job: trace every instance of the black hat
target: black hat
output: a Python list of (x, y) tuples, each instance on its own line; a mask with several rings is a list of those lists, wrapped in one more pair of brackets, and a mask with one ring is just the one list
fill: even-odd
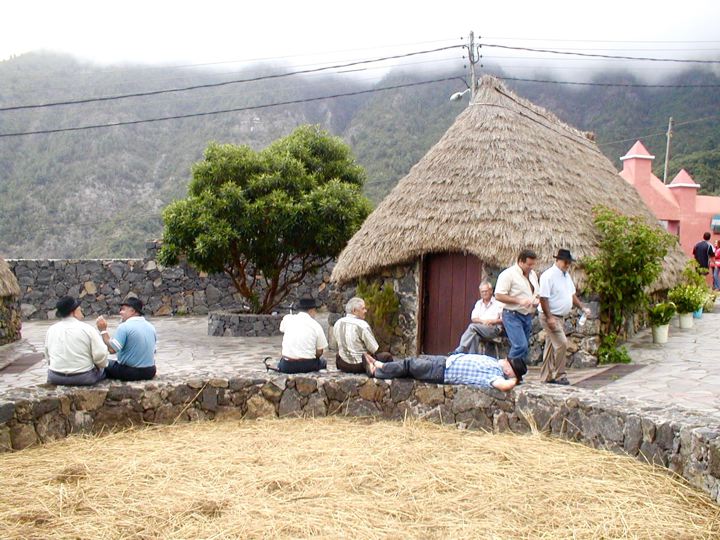
[(60, 318), (64, 318), (69, 316), (75, 309), (80, 306), (81, 302), (73, 297), (71, 296), (63, 296), (56, 304), (56, 316)]
[(516, 376), (518, 384), (522, 381), (523, 376), (527, 373), (527, 367), (524, 359), (508, 358), (508, 362), (509, 362)]
[(563, 260), (571, 262), (575, 262), (577, 260), (572, 257), (572, 256), (569, 250), (567, 249), (559, 249), (557, 254), (554, 258), (559, 260)]
[(299, 311), (307, 311), (307, 310), (320, 307), (320, 305), (314, 298), (310, 297), (303, 297), (295, 304), (295, 308)]
[(127, 297), (122, 303), (121, 301), (121, 306), (125, 305), (130, 307), (134, 309), (139, 315), (143, 315), (143, 304), (141, 300), (135, 297)]

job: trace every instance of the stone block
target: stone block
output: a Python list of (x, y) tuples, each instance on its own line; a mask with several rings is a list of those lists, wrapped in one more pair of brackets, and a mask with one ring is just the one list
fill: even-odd
[(37, 433), (32, 425), (24, 424), (18, 424), (10, 428), (10, 436), (13, 450), (21, 450), (37, 443), (38, 441)]
[(96, 411), (94, 419), (94, 429), (97, 431), (106, 428), (112, 429), (129, 427), (135, 425), (139, 425), (143, 423), (143, 415), (141, 411), (138, 411), (128, 404), (124, 405), (117, 405), (111, 406), (107, 405)]
[(316, 378), (310, 377), (297, 377), (294, 379), (295, 383), (295, 387), (302, 396), (308, 396), (317, 390), (318, 382)]
[(638, 453), (643, 438), (642, 425), (640, 418), (634, 415), (631, 415), (626, 418), (624, 432), (624, 444), (623, 446), (625, 451), (632, 456), (634, 456)]
[(261, 392), (264, 397), (268, 400), (275, 404), (279, 403), (287, 383), (287, 379), (282, 378), (280, 379), (276, 379), (269, 381), (261, 387)]
[(359, 387), (358, 396), (365, 400), (375, 402), (381, 402), (385, 394), (386, 388), (387, 388), (385, 384), (375, 379), (368, 379), (364, 384)]
[(76, 410), (85, 411), (93, 411), (101, 407), (104, 403), (109, 389), (97, 388), (79, 388), (73, 392), (73, 400)]
[(92, 431), (94, 423), (92, 415), (86, 411), (75, 411), (69, 416), (70, 432), (73, 433), (88, 433)]
[(278, 408), (278, 415), (282, 417), (285, 416), (299, 416), (301, 413), (303, 405), (303, 399), (297, 390), (293, 388), (286, 388), (281, 397)]
[(242, 420), (244, 415), (241, 408), (237, 407), (225, 406), (220, 406), (215, 412), (215, 420), (223, 421), (238, 420)]
[(423, 419), (434, 423), (445, 424), (451, 424), (455, 422), (455, 417), (450, 406), (443, 404), (436, 406), (420, 415)]
[(492, 407), (494, 400), (482, 390), (468, 386), (458, 386), (455, 390), (452, 402), (452, 408), (453, 412), (458, 413), (464, 412), (473, 409), (479, 409)]
[(276, 413), (275, 406), (259, 394), (255, 394), (247, 400), (247, 410), (245, 418), (254, 419), (264, 417), (275, 417)]
[(203, 389), (201, 397), (201, 406), (203, 410), (208, 411), (213, 411), (217, 410), (218, 404), (218, 389), (210, 387), (207, 387)]
[(228, 388), (229, 384), (227, 379), (221, 378), (210, 378), (208, 382), (209, 386), (215, 388)]
[(113, 384), (108, 389), (106, 399), (114, 401), (130, 400), (135, 401), (139, 400), (142, 396), (143, 392), (143, 387), (133, 386), (126, 383), (122, 384)]
[(4, 402), (0, 404), (0, 425), (4, 424), (10, 421), (14, 415), (15, 407), (14, 403), (10, 402)]
[(64, 438), (67, 436), (67, 429), (65, 419), (56, 412), (49, 412), (38, 418), (36, 425), (36, 432), (39, 438), (43, 443)]
[(10, 428), (6, 426), (2, 426), (0, 429), (0, 453), (12, 451), (12, 443), (10, 433)]
[(304, 416), (315, 417), (323, 417), (327, 415), (327, 407), (324, 399), (319, 393), (315, 392), (308, 397), (307, 402), (303, 410)]
[(197, 394), (197, 390), (193, 389), (188, 386), (183, 384), (178, 386), (171, 390), (168, 399), (173, 405), (186, 404), (193, 400)]
[(391, 399), (396, 403), (409, 399), (412, 394), (414, 387), (414, 383), (412, 380), (400, 379), (395, 379), (391, 381), (390, 391)]
[(444, 391), (441, 385), (429, 384), (419, 384), (415, 389), (415, 397), (420, 403), (432, 406), (444, 403), (445, 396), (444, 395)]
[(351, 398), (342, 406), (341, 411), (343, 415), (353, 417), (374, 417), (378, 416), (382, 413), (375, 403), (363, 399), (355, 398)]
[(155, 410), (154, 418), (154, 422), (158, 424), (171, 424), (177, 421), (186, 420), (188, 416), (183, 412), (184, 406), (180, 405), (164, 404)]

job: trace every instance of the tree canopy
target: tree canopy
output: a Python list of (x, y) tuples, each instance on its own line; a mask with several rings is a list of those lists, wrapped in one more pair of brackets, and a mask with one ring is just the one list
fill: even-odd
[(361, 194), (366, 172), (355, 161), (347, 144), (318, 127), (305, 125), (258, 152), (247, 146), (211, 143), (205, 151), (204, 159), (193, 165), (188, 197), (171, 203), (163, 212), (164, 229), (159, 261), (164, 264), (176, 264), (181, 256), (185, 256), (189, 264), (204, 272), (227, 272), (253, 312), (267, 313), (277, 306), (304, 277), (336, 257), (370, 212), (370, 202)]

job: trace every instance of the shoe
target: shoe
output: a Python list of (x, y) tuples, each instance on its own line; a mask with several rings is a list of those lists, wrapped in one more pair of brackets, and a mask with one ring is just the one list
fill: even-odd
[(570, 381), (566, 378), (568, 377), (563, 376), (563, 377), (550, 381), (549, 382), (553, 384), (562, 385), (570, 385)]

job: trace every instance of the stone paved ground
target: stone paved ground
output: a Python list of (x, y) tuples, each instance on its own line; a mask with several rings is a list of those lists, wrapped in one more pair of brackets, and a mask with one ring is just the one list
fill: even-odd
[[(628, 345), (633, 361), (643, 367), (614, 380), (613, 370), (607, 372), (604, 383), (597, 391), (609, 395), (669, 405), (677, 405), (706, 412), (720, 412), (720, 339), (720, 313), (704, 314), (691, 330), (679, 330), (676, 319), (672, 325), (669, 344), (662, 346), (652, 344), (649, 330), (639, 333)], [(278, 355), (281, 337), (252, 338), (211, 337), (207, 335), (207, 317), (152, 318), (158, 331), (159, 339), (157, 362), (159, 375), (212, 373), (216, 369), (234, 367), (239, 374), (264, 370), (261, 362), (264, 357)], [(23, 325), (23, 339), (17, 343), (0, 347), (0, 395), (9, 388), (31, 386), (45, 382), (46, 368), (41, 356), (45, 332), (52, 321), (26, 321)], [(602, 374), (609, 368), (601, 367), (596, 369), (570, 370), (569, 377), (574, 384)], [(532, 382), (538, 378), (538, 368), (532, 368), (526, 379)], [(109, 320), (112, 333), (120, 322), (118, 318)], [(335, 370), (332, 360), (330, 369)], [(326, 357), (334, 358), (332, 353)]]

